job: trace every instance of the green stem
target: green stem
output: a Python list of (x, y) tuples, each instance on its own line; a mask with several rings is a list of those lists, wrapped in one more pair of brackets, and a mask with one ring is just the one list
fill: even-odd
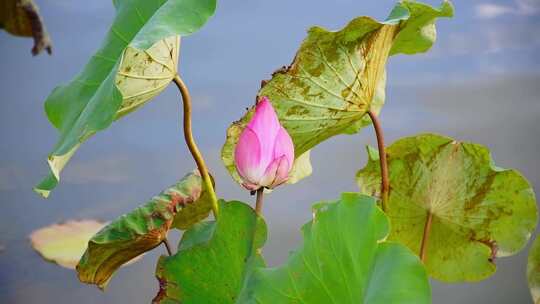
[(184, 138), (190, 152), (197, 165), (199, 171), (201, 175), (205, 188), (209, 193), (212, 204), (212, 208), (214, 216), (217, 220), (219, 213), (219, 208), (216, 194), (214, 188), (213, 183), (204, 160), (196, 144), (192, 134), (191, 112), (192, 114), (191, 97), (188, 88), (180, 77), (176, 74), (174, 81), (181, 93), (183, 102), (183, 113), (184, 111), (183, 122)]
[(256, 248), (256, 242), (257, 228), (258, 224), (257, 223), (259, 219), (257, 218), (261, 217), (262, 219), (263, 198), (264, 191), (264, 187), (260, 187), (256, 192), (256, 201), (255, 210), (257, 217), (254, 230), (253, 230), (251, 249), (251, 255), (258, 254), (262, 253), (260, 248)]
[(383, 212), (387, 210), (388, 201), (390, 186), (387, 158), (385, 150), (384, 137), (383, 132), (380, 121), (375, 113), (370, 110), (367, 112), (373, 124), (375, 130), (377, 141), (379, 154), (381, 173), (381, 188), (382, 206)]
[(263, 201), (264, 188), (262, 187), (256, 191), (256, 206), (255, 210), (257, 215), (262, 217), (262, 213)]

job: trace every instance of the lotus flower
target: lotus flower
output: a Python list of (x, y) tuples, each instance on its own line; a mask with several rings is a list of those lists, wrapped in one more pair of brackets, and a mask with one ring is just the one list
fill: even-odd
[(281, 125), (271, 103), (267, 97), (262, 97), (256, 106), (255, 113), (250, 121), (242, 132), (235, 149), (235, 163), (237, 170), (243, 181), (243, 186), (247, 189), (253, 191), (263, 187), (271, 189), (287, 181), (289, 173), (292, 168), (294, 160), (294, 146), (290, 136), (287, 132)]

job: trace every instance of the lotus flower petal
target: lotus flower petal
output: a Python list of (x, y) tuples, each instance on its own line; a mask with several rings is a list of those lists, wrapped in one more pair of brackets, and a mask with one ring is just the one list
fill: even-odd
[(260, 185), (247, 182), (242, 183), (242, 186), (248, 190), (250, 191), (254, 191), (258, 190), (261, 186)]
[(261, 163), (265, 168), (270, 164), (273, 159), (273, 154), (276, 136), (281, 128), (278, 118), (268, 98), (262, 97), (257, 104), (254, 116), (248, 124), (247, 126), (253, 130), (257, 135), (260, 141)]
[(273, 188), (287, 180), (289, 172), (292, 168), (294, 161), (294, 146), (291, 138), (285, 129), (281, 126), (277, 116), (268, 98), (262, 97), (256, 106), (255, 113), (250, 121), (244, 129), (241, 134), (235, 149), (235, 162), (238, 172), (243, 180), (243, 186), (250, 191), (256, 190), (262, 187)]
[(280, 130), (279, 130), (275, 140), (274, 147), (273, 158), (275, 159), (284, 156), (286, 157), (288, 166), (286, 169), (287, 173), (289, 172), (293, 165), (294, 161), (294, 146), (291, 137), (283, 127), (280, 127)]
[(259, 181), (259, 185), (261, 186), (270, 188), (270, 187), (273, 183), (276, 177), (276, 173), (278, 169), (281, 158), (280, 159), (276, 159), (271, 162), (270, 164), (266, 169), (263, 175)]
[(256, 133), (248, 126), (244, 130), (240, 136), (235, 151), (235, 162), (240, 174), (246, 182), (254, 183), (256, 184), (264, 172), (260, 165), (261, 154), (260, 147), (260, 142)]
[(282, 184), (288, 180), (288, 178), (289, 172), (292, 166), (289, 162), (287, 157), (284, 155), (279, 159), (279, 163), (276, 171), (275, 176), (273, 183), (268, 187), (270, 188), (274, 188)]

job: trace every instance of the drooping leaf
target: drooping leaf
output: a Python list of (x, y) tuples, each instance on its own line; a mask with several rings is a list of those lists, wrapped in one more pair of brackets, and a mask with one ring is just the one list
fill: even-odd
[(37, 56), (44, 48), (50, 55), (52, 51), (52, 45), (48, 34), (36, 4), (31, 0), (2, 0), (0, 3), (0, 28), (4, 29), (8, 32), (16, 36), (33, 37), (34, 41), (34, 45), (32, 49), (32, 54)]
[[(172, 228), (183, 230), (187, 230), (197, 223), (207, 218), (212, 208), (212, 200), (202, 181), (202, 179), (198, 170), (194, 170), (193, 173), (184, 177), (182, 181), (178, 183), (174, 189), (168, 189), (165, 194), (161, 194), (161, 198), (167, 200), (167, 195), (170, 197), (179, 196), (177, 195), (190, 197), (193, 199), (186, 199), (182, 209), (177, 211), (172, 224)], [(212, 178), (213, 186), (215, 190), (215, 185)]]
[(180, 40), (179, 36), (189, 35), (202, 27), (215, 10), (216, 0), (161, 0), (157, 1), (139, 0), (115, 0), (117, 15), (100, 49), (94, 54), (81, 73), (68, 84), (54, 89), (45, 102), (45, 107), (49, 120), (60, 131), (60, 138), (48, 159), (51, 174), (34, 189), (46, 198), (59, 181), (61, 171), (81, 144), (93, 134), (108, 127), (115, 120), (143, 105), (161, 92), (176, 75)]
[(537, 237), (533, 243), (530, 249), (528, 258), (527, 271), (527, 277), (531, 295), (535, 304), (540, 304), (540, 238)]
[(256, 268), (249, 279), (238, 303), (256, 303), (260, 304), (283, 303), (307, 303), (311, 304), (326, 303), (352, 304), (363, 303), (411, 303), (418, 304), (431, 302), (431, 292), (426, 272), (418, 258), (403, 245), (396, 243), (384, 241), (389, 231), (389, 222), (385, 215), (376, 205), (375, 198), (347, 192), (339, 201), (321, 203), (314, 206), (314, 219), (303, 227), (304, 242), (300, 248), (292, 254), (284, 265), (276, 268)]
[(153, 198), (148, 202), (135, 210), (116, 219), (93, 236), (88, 243), (88, 248), (77, 265), (77, 270), (79, 278), (82, 282), (94, 284), (103, 289), (107, 284), (114, 272), (123, 264), (137, 256), (158, 246), (165, 238), (169, 230), (172, 226), (188, 228), (209, 215), (211, 205), (205, 196), (206, 191), (202, 191), (201, 178), (197, 171), (185, 176), (182, 180)]
[(105, 223), (100, 222), (93, 220), (81, 220), (79, 221), (71, 220), (64, 223), (56, 224), (41, 228), (32, 232), (30, 236), (31, 245), (45, 260), (53, 262), (65, 268), (74, 269), (87, 247), (88, 242), (94, 234), (104, 227)]
[[(369, 17), (360, 17), (353, 20), (342, 30), (331, 32), (319, 27), (312, 27), (296, 55), (291, 65), (273, 73), (271, 80), (265, 82), (257, 97), (267, 96), (271, 101), (281, 122), (293, 139), (297, 158), (321, 142), (335, 135), (357, 133), (360, 128), (370, 124), (369, 118), (365, 113), (370, 110), (378, 114), (385, 101), (385, 67), (388, 56), (401, 53), (408, 54), (427, 51), (435, 41), (434, 23), (436, 18), (453, 16), (453, 7), (447, 0), (437, 9), (412, 1), (401, 1), (394, 9), (385, 22), (379, 22)], [(253, 114), (254, 106), (238, 121), (233, 123), (227, 131), (227, 138), (222, 150), (222, 159), (228, 170), (235, 180), (240, 181), (234, 162), (234, 148), (243, 129)]]
[[(536, 226), (537, 212), (535, 196), (530, 184), (520, 173), (514, 170), (507, 170), (494, 166), (488, 149), (478, 144), (458, 142), (450, 138), (433, 134), (425, 134), (401, 139), (387, 148), (391, 188), (389, 198), (387, 213), (392, 222), (392, 230), (389, 239), (401, 242), (410, 248), (414, 253), (419, 253), (428, 217), (431, 216), (431, 227), (428, 232), (425, 264), (430, 275), (437, 279), (449, 282), (483, 280), (495, 272), (494, 258), (512, 255), (522, 249)], [(370, 149), (368, 165), (357, 173), (358, 182), (362, 192), (370, 194), (378, 194), (380, 190), (380, 173), (378, 155), (376, 149)]]
[[(185, 233), (180, 243), (178, 252), (171, 257), (162, 256), (157, 264), (156, 276), (159, 280), (160, 290), (152, 303), (181, 303), (188, 304), (193, 303), (220, 304), (235, 303), (246, 278), (254, 266), (264, 266), (264, 262), (257, 249), (262, 247), (266, 239), (266, 227), (264, 221), (257, 217), (253, 209), (241, 202), (221, 202), (220, 215), (217, 222), (204, 222), (195, 226)], [(255, 237), (254, 247), (251, 243)]]

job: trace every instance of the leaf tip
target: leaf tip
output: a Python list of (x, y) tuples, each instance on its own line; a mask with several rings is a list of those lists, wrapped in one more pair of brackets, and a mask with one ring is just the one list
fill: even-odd
[(32, 188), (32, 189), (35, 193), (39, 195), (43, 198), (46, 199), (48, 198), (50, 194), (50, 190), (47, 190), (40, 187), (40, 185), (38, 185)]

